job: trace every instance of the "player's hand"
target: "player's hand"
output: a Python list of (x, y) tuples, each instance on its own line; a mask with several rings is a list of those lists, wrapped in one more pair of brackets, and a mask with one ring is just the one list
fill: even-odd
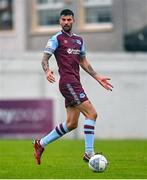
[(110, 78), (101, 76), (97, 76), (96, 78), (99, 83), (107, 90), (108, 90), (112, 91), (113, 87), (108, 81), (111, 80)]
[(54, 83), (55, 82), (55, 78), (53, 74), (53, 71), (52, 70), (48, 70), (46, 73), (46, 77), (47, 79), (50, 83)]

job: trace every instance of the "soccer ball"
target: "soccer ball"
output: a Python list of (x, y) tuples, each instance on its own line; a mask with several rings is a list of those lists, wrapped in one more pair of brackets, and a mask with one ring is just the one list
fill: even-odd
[(101, 172), (105, 171), (108, 165), (108, 161), (107, 160), (105, 156), (104, 158), (104, 156), (100, 154), (95, 154), (97, 155), (92, 156), (90, 159), (88, 164), (90, 169), (91, 169), (96, 172)]

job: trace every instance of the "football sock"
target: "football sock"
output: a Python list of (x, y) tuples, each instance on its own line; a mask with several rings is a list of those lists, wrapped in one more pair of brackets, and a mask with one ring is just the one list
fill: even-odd
[(90, 119), (86, 119), (84, 125), (85, 142), (85, 151), (88, 155), (93, 154), (94, 154), (94, 131), (96, 122), (95, 121)]
[(60, 124), (53, 129), (50, 133), (45, 136), (46, 137), (41, 138), (40, 143), (41, 146), (44, 147), (48, 144), (63, 136), (65, 134), (69, 132), (70, 131), (67, 127), (66, 122), (64, 122)]

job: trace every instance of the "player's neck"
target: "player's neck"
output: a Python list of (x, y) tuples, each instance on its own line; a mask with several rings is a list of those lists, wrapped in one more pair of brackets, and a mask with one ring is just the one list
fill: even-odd
[(62, 31), (66, 34), (71, 37), (73, 34), (73, 32), (71, 31), (67, 32), (62, 29)]

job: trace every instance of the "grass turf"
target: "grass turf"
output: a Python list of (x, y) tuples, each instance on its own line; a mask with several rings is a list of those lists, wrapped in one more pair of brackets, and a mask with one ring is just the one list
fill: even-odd
[(109, 165), (107, 170), (102, 173), (97, 173), (93, 172), (89, 169), (87, 163), (83, 162), (82, 158), (84, 150), (84, 140), (66, 140), (62, 139), (55, 142), (47, 146), (42, 158), (42, 163), (40, 166), (36, 165), (33, 155), (32, 142), (29, 140), (0, 140), (0, 178), (7, 179), (11, 178), (16, 179), (54, 179), (115, 179), (113, 178), (120, 179), (147, 179), (147, 140), (95, 140), (95, 149), (102, 151), (109, 161)]

